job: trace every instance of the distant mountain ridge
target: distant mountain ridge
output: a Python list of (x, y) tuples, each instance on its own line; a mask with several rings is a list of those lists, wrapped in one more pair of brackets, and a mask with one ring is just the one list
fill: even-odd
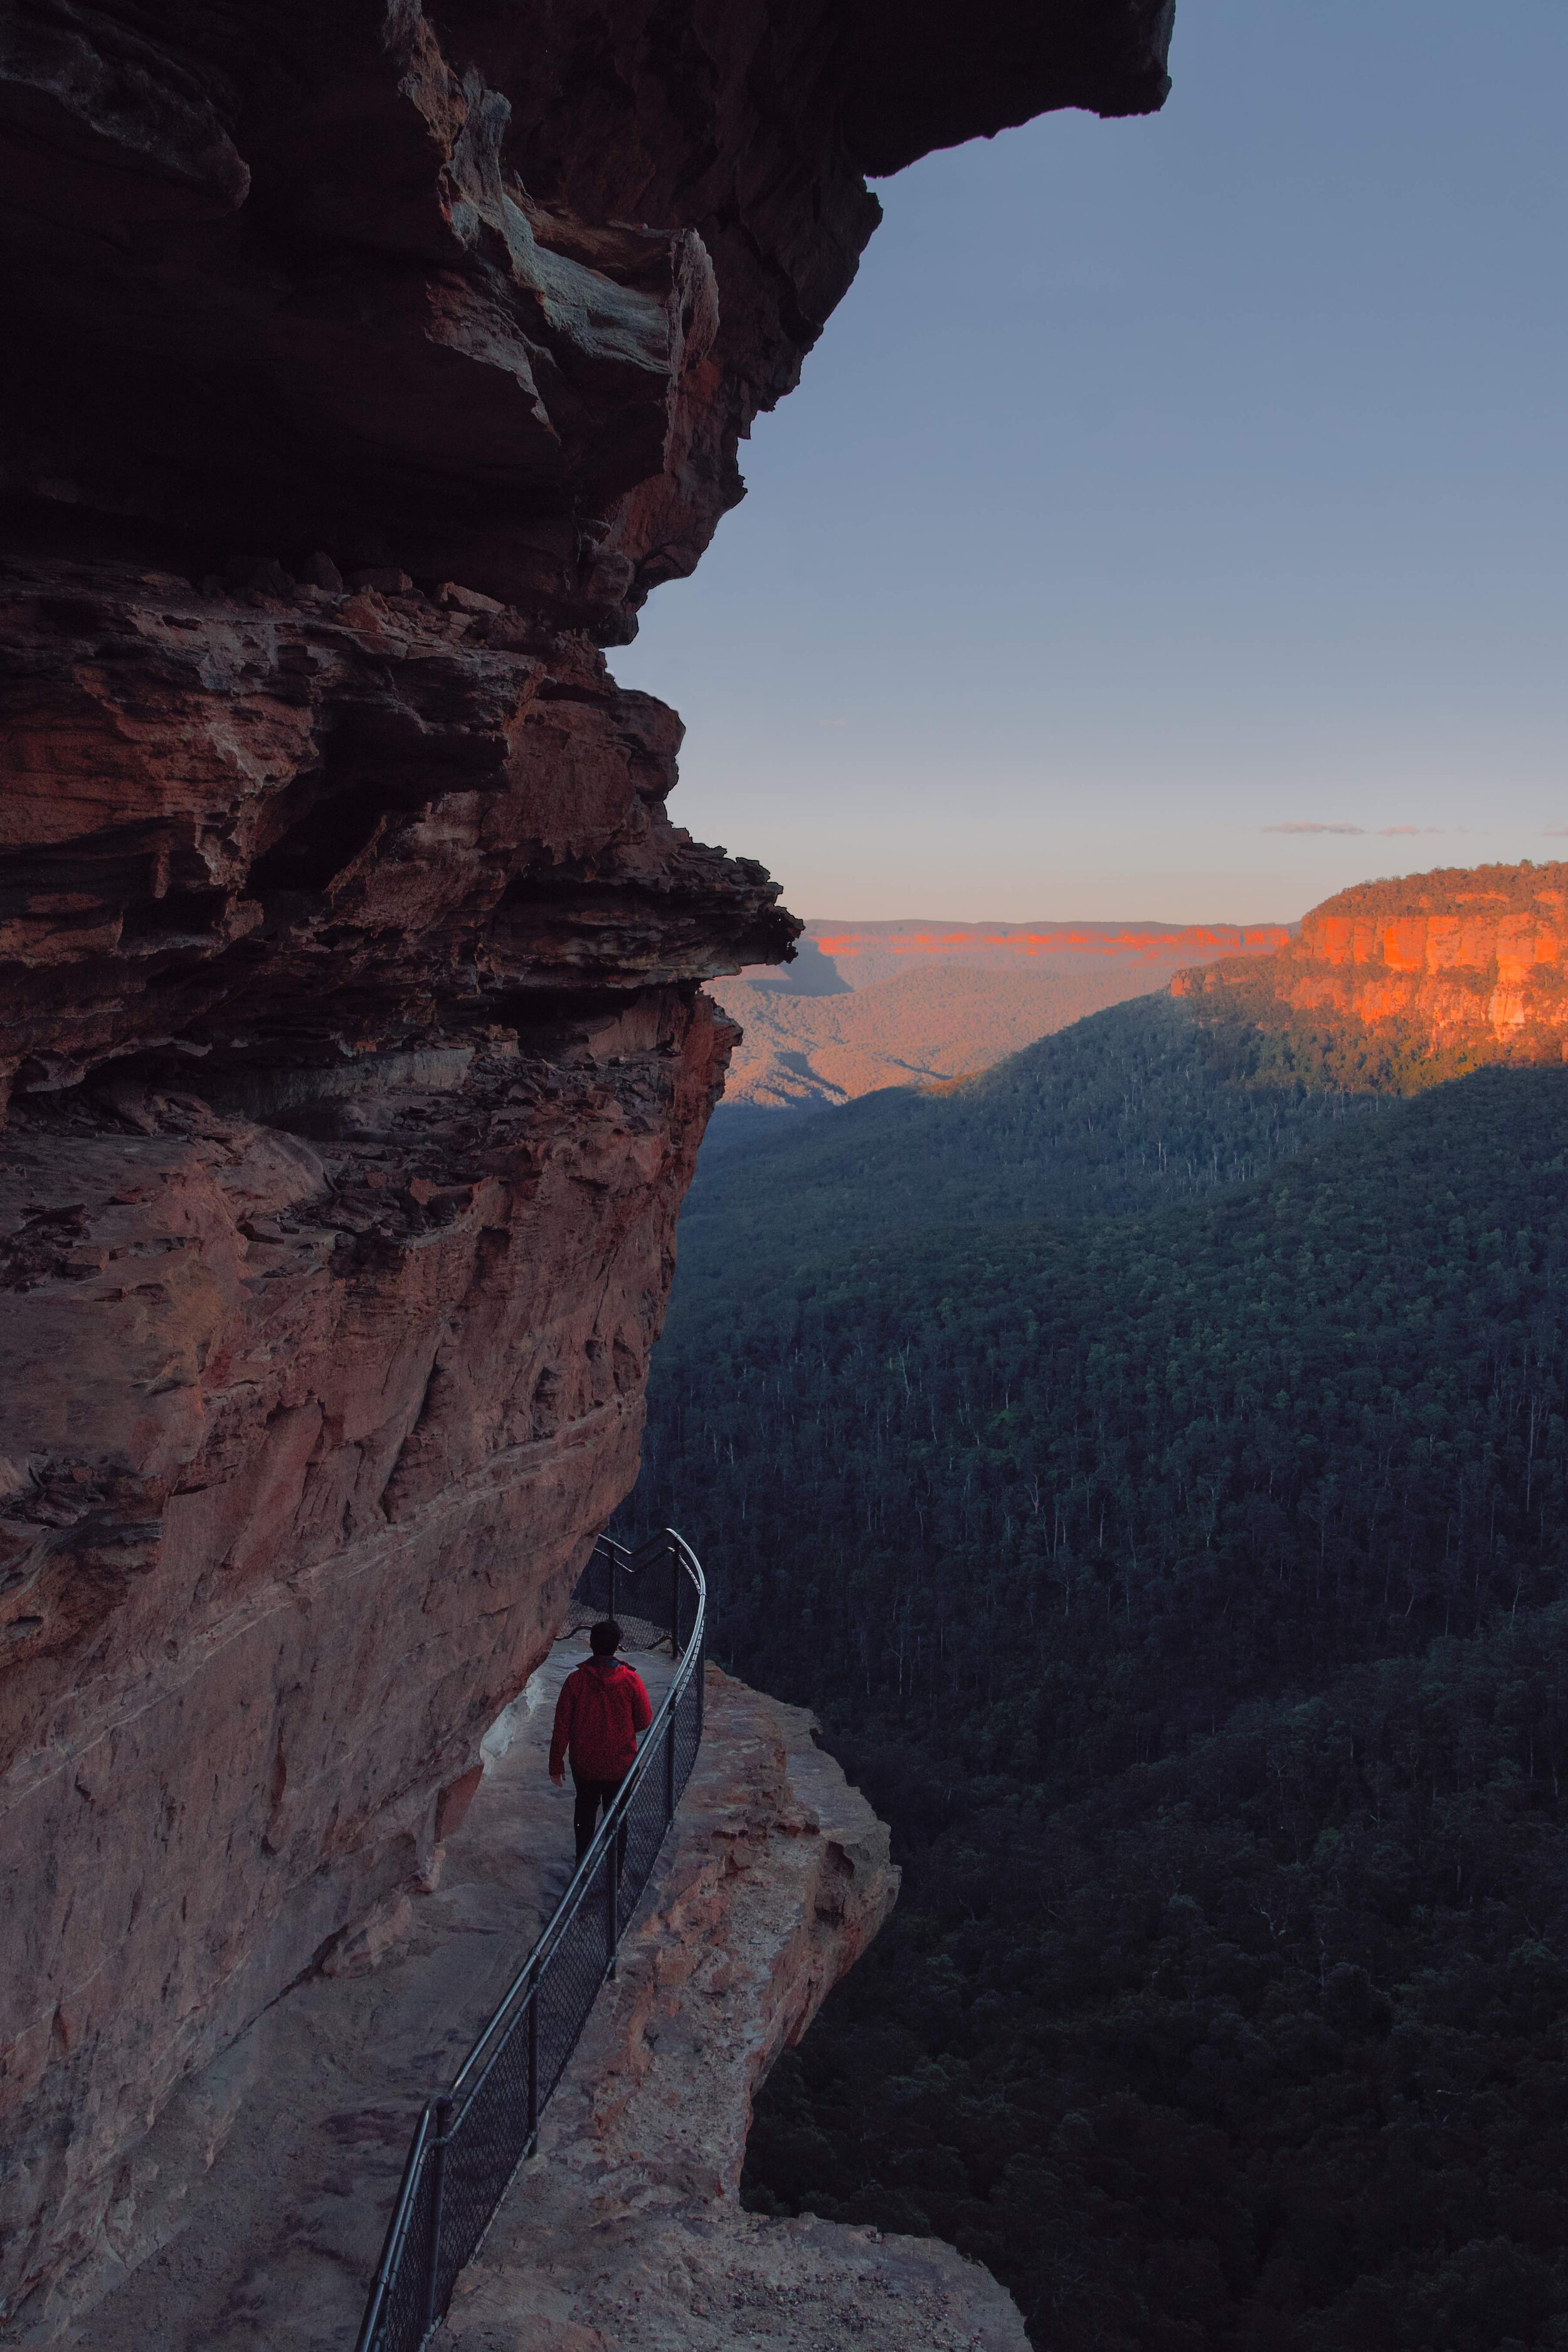
[(718, 1133), (735, 1132), (737, 1112), (756, 1120), (845, 1103), (887, 1087), (946, 1084), (971, 1076), (1087, 1015), (1164, 986), (1177, 971), (1219, 958), (1283, 947), (1291, 938), (1290, 927), (1108, 922), (956, 923), (910, 919), (875, 923), (809, 922), (792, 965), (751, 968), (711, 990), (744, 1034), (731, 1064)]
[[(876, 1239), (926, 1224), (1129, 1213), (1245, 1182), (1340, 1123), (1491, 1064), (1563, 1066), (1568, 1013), (1568, 863), (1437, 872), (1355, 887), (1315, 908), (1284, 948), (1179, 972), (1163, 991), (1144, 982), (1086, 1018), (1067, 1021), (962, 1085), (878, 1094), (797, 1121), (734, 1123), (735, 1162), (708, 1146), (679, 1228), (689, 1292), (733, 1255), (757, 1256)], [(867, 1008), (915, 974), (808, 1009)]]
[(1000, 971), (1048, 963), (1054, 969), (1115, 964), (1131, 968), (1207, 962), (1211, 958), (1268, 951), (1288, 945), (1295, 927), (1282, 924), (1173, 924), (1149, 920), (985, 922), (955, 922), (936, 919), (910, 918), (882, 921), (808, 919), (805, 935), (853, 988), (865, 988), (914, 964), (965, 962)]

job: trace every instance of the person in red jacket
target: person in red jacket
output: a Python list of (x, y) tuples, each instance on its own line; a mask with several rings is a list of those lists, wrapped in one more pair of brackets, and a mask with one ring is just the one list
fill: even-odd
[(575, 1791), (574, 1823), (579, 1862), (591, 1843), (602, 1810), (606, 1812), (637, 1757), (638, 1735), (647, 1730), (653, 1717), (650, 1698), (640, 1675), (615, 1655), (621, 1640), (621, 1628), (612, 1620), (595, 1624), (590, 1634), (591, 1657), (565, 1678), (557, 1701), (550, 1754), (550, 1778), (558, 1786), (563, 1786), (565, 1761), (570, 1760)]

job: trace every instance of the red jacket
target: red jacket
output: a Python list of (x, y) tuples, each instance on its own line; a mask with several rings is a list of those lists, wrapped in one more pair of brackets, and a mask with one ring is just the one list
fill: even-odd
[(550, 1756), (550, 1772), (561, 1770), (569, 1750), (574, 1771), (580, 1779), (605, 1781), (619, 1780), (637, 1759), (637, 1734), (648, 1728), (652, 1717), (651, 1702), (641, 1678), (635, 1670), (614, 1657), (606, 1659), (593, 1658), (577, 1666), (567, 1677), (557, 1699)]

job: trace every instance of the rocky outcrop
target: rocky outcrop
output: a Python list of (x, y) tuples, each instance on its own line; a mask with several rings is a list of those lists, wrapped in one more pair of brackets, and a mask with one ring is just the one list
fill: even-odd
[(673, 1224), (732, 1034), (692, 984), (750, 941), (788, 938), (762, 872), (692, 845), (664, 815), (678, 729), (658, 705), (617, 692), (582, 640), (518, 652), (501, 616), (400, 593), (226, 598), (94, 564), (17, 576), (9, 622), (37, 709), (5, 813), (19, 835), (5, 1042), (16, 1085), (0, 1185), (4, 1335), (0, 1521), (0, 1848), (8, 1895), (0, 1997), (12, 2277), (23, 2289), (93, 2233), (104, 2181), (171, 2089), (300, 1972), (329, 1937), (424, 1873), (442, 1790), (469, 1769), (479, 1732), (532, 1670), (588, 1541), (636, 1475), (643, 1379), (673, 1265)]
[(644, 1371), (669, 1278), (674, 1218), (733, 1033), (697, 992), (701, 978), (783, 954), (795, 928), (760, 867), (691, 843), (665, 815), (679, 725), (604, 668), (651, 587), (690, 568), (739, 489), (738, 437), (790, 384), (878, 216), (862, 173), (1051, 103), (1127, 110), (1160, 102), (1167, 12), (1159, 0), (1082, 0), (1051, 16), (991, 0), (918, 41), (876, 1), (454, 0), (216, 7), (192, 0), (24, 0), (0, 25), (0, 266), (12, 364), (0, 385), (0, 657), (6, 788), (0, 812), (0, 1072), (11, 1101), (0, 1176), (0, 2131), (5, 2148), (0, 2309), (16, 2305), (95, 2242), (111, 2182), (172, 2091), (358, 1920), (395, 1916), (474, 1767), (479, 1732), (540, 1658), (586, 1544), (634, 1475)]
[(1306, 1057), (1325, 1039), (1340, 1075), (1352, 1082), (1360, 1074), (1401, 1086), (1420, 1086), (1497, 1061), (1560, 1063), (1568, 1057), (1568, 864), (1451, 869), (1357, 886), (1329, 899), (1304, 919), (1297, 938), (1268, 958), (1243, 957), (1176, 976), (1172, 993), (1192, 999), (1201, 1017), (1237, 1019), (1291, 1041)]
[(669, 1278), (674, 1219), (723, 1055), (712, 1015), (675, 993), (644, 995), (554, 1051), (525, 1035), (422, 1056), (345, 1097), (360, 1132), (312, 1140), (156, 1090), (118, 1097), (128, 1124), (89, 1101), (46, 1129), (16, 1122), (0, 1189), (15, 1257), (5, 1316), (6, 1580), (4, 2018), (9, 2244), (42, 2275), (45, 2246), (88, 2244), (115, 2158), (172, 2090), (358, 1918), (425, 1878), (447, 1787), (460, 1788), (486, 1724), (522, 1684), (548, 1642), (586, 1544), (636, 1475), (644, 1371)]
[(77, 0), (23, 0), (1, 32), (0, 186), (9, 340), (30, 363), (7, 382), (5, 484), (56, 522), (89, 509), (127, 522), (139, 550), (163, 543), (216, 561), (385, 566), (461, 583), (618, 639), (650, 586), (689, 569), (740, 488), (736, 437), (795, 381), (803, 355), (848, 283), (879, 211), (862, 175), (1057, 105), (1145, 111), (1163, 99), (1171, 0), (1071, 0), (1045, 22), (1026, 0), (986, 0), (964, 17), (868, 0), (453, 0), (427, 10), (419, 0), (279, 0), (262, 11), (175, 0), (88, 8)]
[(573, 2067), (544, 2120), (539, 2154), (521, 2171), (478, 2260), (459, 2281), (447, 2327), (457, 2352), (721, 2352), (739, 2341), (789, 2352), (854, 2340), (878, 2352), (1024, 2352), (1026, 2340), (1016, 2306), (988, 2273), (943, 2245), (802, 2218), (781, 2222), (742, 2211), (737, 2196), (752, 2093), (781, 2050), (800, 2038), (826, 1993), (879, 1927), (897, 1892), (883, 1825), (813, 1742), (809, 1717), (711, 1672), (703, 1754), (646, 1914), (623, 1948), (617, 1982), (603, 1992)]

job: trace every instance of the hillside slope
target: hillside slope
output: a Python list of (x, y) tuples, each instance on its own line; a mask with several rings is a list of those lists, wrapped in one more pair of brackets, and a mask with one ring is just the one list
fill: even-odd
[(1282, 956), (1098, 1013), (943, 1096), (877, 1095), (704, 1167), (682, 1222), (682, 1265), (652, 1390), (639, 1513), (686, 1527), (715, 1571), (721, 1650), (822, 1716), (830, 1745), (893, 1825), (907, 1892), (886, 1948), (837, 1999), (759, 2103), (749, 2188), (757, 2207), (940, 2234), (997, 2270), (1049, 2352), (1563, 2352), (1568, 2310), (1568, 1099), (1548, 915), (1563, 870), (1485, 870), (1346, 893)]
[(1269, 1084), (1259, 1079), (1260, 1043), (1250, 1031), (1201, 1019), (1192, 1000), (1145, 996), (1079, 1022), (943, 1095), (890, 1089), (758, 1136), (731, 1152), (704, 1153), (679, 1227), (680, 1271), (670, 1312), (678, 1319), (692, 1287), (754, 1257), (773, 1261), (833, 1241), (885, 1239), (906, 1228), (945, 1223), (987, 1223), (1022, 1217), (1118, 1213), (1193, 1197), (1248, 1178), (1342, 1119), (1370, 1111), (1377, 1097), (1311, 1087), (1295, 1076)]
[(1342, 1126), (1254, 1182), (1152, 1216), (926, 1229), (854, 1247), (814, 1236), (797, 1256), (689, 1289), (668, 1334), (653, 1395), (642, 1507), (687, 1528), (716, 1572), (721, 1650), (824, 1716), (832, 1747), (894, 1824), (907, 1895), (887, 1948), (836, 2001), (760, 2105), (750, 2192), (760, 2206), (942, 2234), (997, 2270), (1050, 2352), (1547, 2352), (1568, 2337), (1568, 2144), (1561, 2123), (1568, 2081), (1568, 1072), (1491, 1069)]

